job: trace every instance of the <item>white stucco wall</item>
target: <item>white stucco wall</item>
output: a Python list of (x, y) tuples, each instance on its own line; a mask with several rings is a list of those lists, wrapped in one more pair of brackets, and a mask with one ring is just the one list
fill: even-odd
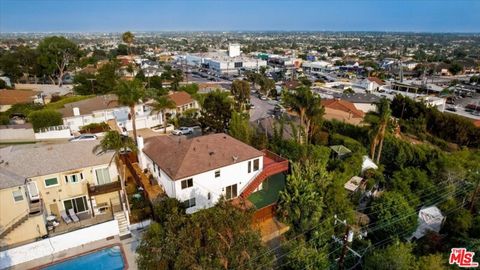
[[(148, 168), (163, 188), (168, 196), (183, 201), (193, 198), (196, 200), (196, 206), (187, 209), (187, 213), (192, 213), (198, 210), (211, 207), (217, 203), (220, 197), (226, 193), (225, 187), (237, 184), (237, 196), (240, 195), (244, 188), (262, 171), (263, 165), (263, 157), (259, 155), (259, 170), (253, 171), (253, 159), (236, 163), (219, 169), (212, 170), (182, 179), (174, 181), (162, 170), (156, 166), (154, 170), (154, 164), (149, 157), (144, 154), (140, 156), (142, 169)], [(193, 178), (193, 186), (185, 189), (181, 189), (181, 181), (189, 178)], [(248, 174), (248, 161), (251, 161), (252, 170)], [(215, 178), (215, 171), (220, 170), (220, 177)], [(207, 198), (210, 192), (210, 199)]]
[(112, 236), (119, 235), (119, 230), (118, 223), (115, 219), (111, 221), (71, 232), (18, 247), (0, 252), (0, 269), (2, 269), (50, 255), (92, 242), (104, 239)]

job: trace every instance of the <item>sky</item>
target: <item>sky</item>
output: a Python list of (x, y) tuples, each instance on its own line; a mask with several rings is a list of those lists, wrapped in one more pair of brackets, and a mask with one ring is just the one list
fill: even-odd
[(146, 0), (27, 0), (0, 0), (0, 33), (17, 32), (112, 32), (135, 31), (256, 31), (276, 30), (287, 31), (388, 31), (415, 32), (480, 32), (480, 0), (354, 0), (346, 1), (314, 0), (298, 1), (282, 0), (251, 0), (237, 1), (233, 0), (213, 1), (191, 0), (164, 1)]

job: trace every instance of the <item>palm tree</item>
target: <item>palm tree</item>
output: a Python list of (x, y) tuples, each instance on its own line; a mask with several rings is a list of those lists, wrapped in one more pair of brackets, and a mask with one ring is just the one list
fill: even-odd
[(172, 109), (176, 108), (176, 105), (174, 101), (167, 96), (165, 95), (161, 95), (154, 98), (154, 103), (150, 105), (152, 108), (152, 113), (161, 113), (162, 115), (164, 131), (165, 135), (166, 134), (167, 122), (166, 116), (166, 112), (168, 109)]
[[(390, 103), (386, 98), (382, 98), (376, 105), (377, 109), (375, 113), (367, 114), (365, 121), (370, 123), (371, 129), (371, 133), (370, 155), (372, 159), (379, 163), (383, 147), (383, 144), (387, 128), (390, 121), (391, 114)], [(376, 150), (378, 146), (378, 151)]]
[(126, 32), (122, 34), (122, 38), (123, 42), (124, 42), (128, 44), (128, 46), (129, 55), (131, 55), (131, 45), (134, 41), (134, 34), (129, 31)]
[(135, 142), (129, 137), (123, 135), (116, 131), (108, 131), (102, 139), (98, 145), (93, 148), (92, 152), (98, 155), (111, 151), (114, 151), (115, 153), (110, 162), (111, 163), (114, 159), (119, 157), (122, 152), (126, 152), (128, 149), (136, 153), (137, 149)]
[[(321, 98), (313, 94), (309, 87), (303, 86), (298, 88), (292, 92), (285, 92), (283, 100), (284, 100), (284, 105), (294, 112), (298, 114), (300, 119), (300, 125), (304, 128), (305, 142), (309, 143), (310, 132), (312, 128), (312, 124), (319, 123), (324, 113), (324, 109), (321, 103)], [(303, 139), (300, 135), (299, 142), (303, 144)]]
[(130, 115), (132, 123), (133, 132), (135, 143), (137, 140), (136, 121), (136, 117), (135, 106), (141, 99), (145, 97), (145, 89), (143, 83), (135, 79), (131, 81), (121, 81), (117, 86), (114, 91), (117, 96), (117, 102), (122, 105), (130, 107)]

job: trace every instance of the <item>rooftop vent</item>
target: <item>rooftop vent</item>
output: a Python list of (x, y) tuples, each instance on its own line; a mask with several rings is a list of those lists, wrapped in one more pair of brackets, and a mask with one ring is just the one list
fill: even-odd
[(209, 154), (210, 156), (214, 155), (214, 152), (212, 151), (213, 152), (209, 152)]
[(236, 160), (237, 162), (238, 156), (234, 156), (236, 155), (232, 156), (233, 161), (235, 164)]

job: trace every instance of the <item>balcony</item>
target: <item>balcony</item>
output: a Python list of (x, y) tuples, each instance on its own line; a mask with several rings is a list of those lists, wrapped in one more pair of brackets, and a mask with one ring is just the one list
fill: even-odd
[(240, 196), (245, 199), (249, 197), (255, 189), (257, 189), (260, 184), (271, 176), (284, 172), (287, 172), (289, 169), (289, 161), (286, 159), (272, 152), (267, 150), (263, 150), (264, 154), (263, 159), (263, 169), (247, 187), (241, 192)]
[(105, 184), (99, 185), (95, 185), (88, 183), (87, 182), (88, 191), (90, 196), (94, 196), (102, 194), (104, 194), (121, 190), (121, 182), (119, 181), (113, 181), (113, 182)]

